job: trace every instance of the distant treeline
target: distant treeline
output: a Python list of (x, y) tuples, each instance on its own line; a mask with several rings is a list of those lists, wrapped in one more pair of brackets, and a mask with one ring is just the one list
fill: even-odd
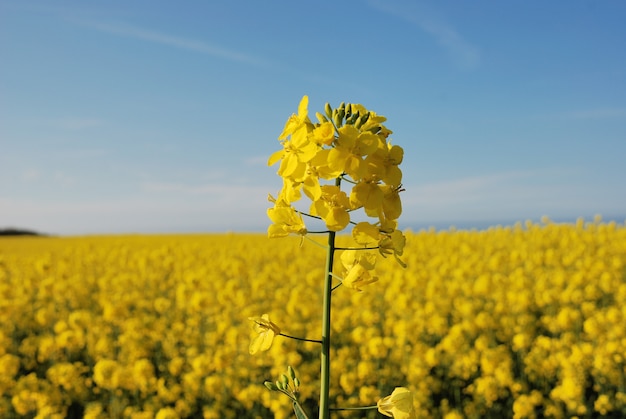
[(45, 236), (45, 234), (31, 230), (14, 228), (3, 228), (5, 229), (0, 229), (0, 236)]

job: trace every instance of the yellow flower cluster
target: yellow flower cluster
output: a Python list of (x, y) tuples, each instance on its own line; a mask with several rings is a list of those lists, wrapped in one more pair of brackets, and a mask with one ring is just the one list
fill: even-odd
[[(319, 340), (321, 295), (310, 290), (322, 287), (324, 255), (314, 246), (300, 246), (297, 236), (276, 242), (263, 235), (215, 235), (86, 237), (76, 238), (0, 238), (0, 417), (64, 418), (68, 416), (92, 418), (216, 418), (293, 417), (291, 406), (268, 392), (262, 383), (282, 375), (286, 364), (299, 371), (298, 397), (304, 407), (317, 405), (319, 370), (318, 345), (276, 336), (272, 347), (254, 357), (249, 356), (251, 331), (247, 318), (271, 312), (272, 331)], [(557, 224), (546, 220), (541, 224), (530, 223), (479, 231), (434, 231), (406, 232), (406, 270), (385, 259), (377, 266), (379, 286), (360, 293), (340, 292), (333, 293), (331, 406), (379, 405), (383, 412), (397, 414), (408, 410), (417, 417), (495, 417), (510, 418), (626, 416), (626, 226), (602, 221)], [(405, 406), (404, 389), (393, 390), (400, 382), (413, 394), (413, 406)], [(332, 417), (355, 417), (355, 412), (334, 412)], [(357, 415), (380, 418), (375, 410)], [(338, 236), (339, 246), (353, 238)]]
[[(403, 150), (400, 146), (392, 145), (389, 138), (391, 131), (384, 126), (385, 118), (359, 104), (342, 104), (334, 110), (327, 102), (324, 115), (317, 113), (318, 123), (312, 123), (308, 116), (308, 96), (304, 96), (299, 104), (298, 113), (289, 117), (279, 138), (282, 144), (282, 149), (272, 154), (268, 161), (270, 166), (280, 162), (278, 173), (283, 178), (283, 186), (276, 199), (270, 195), (270, 201), (275, 205), (266, 212), (272, 223), (268, 229), (269, 238), (284, 237), (290, 234), (305, 235), (309, 232), (302, 215), (321, 219), (329, 231), (338, 232), (347, 228), (350, 223), (354, 224), (352, 231), (355, 246), (376, 249), (384, 256), (393, 255), (397, 258), (402, 255), (406, 237), (397, 228), (397, 221), (402, 211), (399, 194), (402, 190), (402, 173), (399, 166), (403, 158)], [(376, 253), (362, 254), (346, 253), (343, 257), (343, 285), (359, 290), (361, 286), (378, 280), (369, 273), (375, 267)], [(302, 192), (312, 201), (308, 211), (299, 211), (292, 205), (302, 198)], [(352, 185), (349, 195), (340, 188), (342, 180)], [(358, 209), (363, 210), (365, 220), (357, 220)], [(375, 223), (365, 221), (374, 217)]]

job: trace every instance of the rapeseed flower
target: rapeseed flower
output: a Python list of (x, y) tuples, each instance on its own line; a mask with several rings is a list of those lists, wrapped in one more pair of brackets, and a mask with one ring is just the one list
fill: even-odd
[(270, 321), (268, 314), (264, 314), (259, 317), (249, 317), (249, 320), (254, 321), (254, 329), (257, 334), (252, 340), (249, 346), (249, 354), (255, 354), (260, 351), (266, 351), (271, 347), (274, 337), (280, 334), (281, 330), (277, 325)]
[(315, 155), (318, 149), (318, 145), (309, 140), (309, 132), (313, 130), (313, 126), (308, 118), (308, 97), (304, 96), (301, 101), (299, 106), (297, 115), (292, 115), (286, 123), (282, 133), (279, 137), (283, 145), (283, 149), (276, 152), (271, 155), (268, 161), (270, 167), (280, 160), (281, 162), (278, 172), (281, 177), (290, 177), (294, 179), (300, 179), (304, 175), (306, 168), (306, 162), (310, 161)]
[(377, 402), (378, 410), (383, 415), (397, 419), (411, 419), (416, 417), (413, 405), (413, 397), (411, 392), (405, 387), (397, 387), (393, 390), (392, 394), (381, 399)]
[(318, 216), (323, 219), (328, 229), (332, 231), (341, 231), (350, 223), (350, 216), (348, 212), (351, 206), (347, 195), (337, 186), (325, 185), (321, 187), (321, 194), (320, 199), (312, 202), (310, 210), (311, 215)]
[(384, 193), (377, 181), (372, 180), (363, 179), (353, 187), (350, 194), (350, 202), (353, 208), (363, 208), (366, 214), (370, 217), (379, 217), (383, 211), (383, 203)]
[[(259, 379), (280, 375), (287, 363), (297, 368), (300, 378), (317, 377), (319, 361), (307, 351), (316, 345), (288, 341), (255, 358), (240, 352), (249, 343), (233, 324), (263, 310), (268, 301), (284, 301), (273, 306), (276, 318), (289, 318), (290, 330), (303, 337), (319, 335), (319, 297), (309, 290), (319, 287), (322, 272), (318, 247), (268, 239), (265, 234), (213, 234), (199, 235), (15, 238), (0, 239), (0, 417), (68, 416), (70, 405), (85, 407), (85, 416), (94, 419), (130, 415), (154, 417), (161, 408), (172, 407), (182, 418), (185, 406), (175, 407), (181, 399), (195, 412), (204, 412), (205, 417), (293, 417), (290, 407), (266, 391), (259, 396)], [(571, 224), (522, 223), (477, 231), (424, 229), (418, 232), (406, 231), (402, 258), (409, 265), (405, 270), (394, 264), (382, 264), (376, 249), (378, 280), (376, 293), (333, 292), (333, 333), (338, 337), (332, 356), (338, 377), (333, 382), (333, 406), (366, 404), (372, 388), (393, 388), (399, 379), (412, 383), (416, 417), (444, 417), (446, 408), (469, 415), (512, 418), (515, 413), (549, 417), (574, 417), (584, 408), (587, 416), (623, 417), (626, 411), (623, 368), (626, 349), (626, 282), (626, 229), (623, 224), (582, 222)], [(141, 394), (132, 369), (139, 359), (157, 360), (154, 373), (158, 377), (152, 393)], [(389, 233), (399, 226), (373, 223), (357, 230), (365, 239), (355, 247), (376, 247), (379, 230)], [(92, 367), (102, 360), (115, 361), (107, 387)], [(299, 395), (306, 405), (316, 402), (317, 387), (304, 378)], [(482, 363), (492, 377), (470, 393), (468, 387), (483, 375)], [(62, 335), (70, 329), (84, 336), (78, 346)], [(354, 236), (338, 234), (341, 246), (354, 247)], [(339, 276), (344, 268), (338, 253), (334, 273)], [(498, 397), (489, 408), (482, 394)], [(431, 402), (448, 399), (448, 407)]]
[(382, 235), (382, 237), (379, 242), (379, 253), (385, 257), (388, 255), (393, 254), (397, 261), (404, 267), (407, 266), (398, 258), (403, 255), (405, 244), (406, 246), (406, 239), (404, 235), (400, 230), (394, 230), (390, 233)]
[(335, 128), (331, 122), (323, 122), (312, 131), (312, 138), (314, 142), (320, 146), (326, 145), (329, 146), (331, 145), (335, 137)]
[(292, 135), (296, 133), (303, 128), (311, 124), (308, 115), (308, 103), (309, 99), (307, 95), (304, 95), (301, 100), (298, 106), (298, 113), (290, 116), (287, 121), (282, 132), (279, 137), (279, 140), (283, 140)]
[(368, 222), (359, 222), (353, 227), (352, 232), (352, 236), (355, 242), (360, 245), (368, 247), (376, 244), (380, 239), (381, 235), (379, 227), (375, 225)]
[(376, 261), (376, 255), (370, 252), (355, 250), (346, 250), (341, 255), (340, 260), (343, 267), (343, 271), (342, 284), (347, 287), (358, 291), (362, 291), (361, 287), (377, 281), (379, 279), (370, 273), (374, 269)]
[(360, 181), (367, 173), (367, 167), (363, 157), (374, 152), (379, 147), (380, 138), (376, 135), (369, 132), (362, 132), (352, 125), (346, 125), (338, 129), (339, 134), (334, 146), (331, 150), (328, 157), (328, 162), (330, 167), (335, 170), (347, 173), (354, 181)]
[(296, 234), (304, 236), (308, 233), (302, 217), (300, 213), (295, 210), (291, 205), (286, 204), (283, 199), (275, 200), (270, 196), (270, 200), (275, 201), (275, 207), (267, 209), (267, 215), (273, 223), (268, 228), (268, 235), (270, 238), (281, 237), (285, 237), (291, 234)]

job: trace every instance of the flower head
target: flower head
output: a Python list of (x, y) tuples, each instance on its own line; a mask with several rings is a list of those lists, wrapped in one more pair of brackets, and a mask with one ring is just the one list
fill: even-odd
[(254, 354), (260, 351), (266, 351), (271, 347), (274, 337), (280, 333), (280, 329), (277, 325), (270, 321), (268, 314), (264, 314), (260, 317), (249, 317), (249, 319), (255, 323), (254, 330), (259, 334), (252, 339), (249, 348), (249, 353)]
[(381, 399), (377, 402), (378, 410), (381, 414), (398, 419), (411, 419), (416, 417), (413, 407), (413, 399), (412, 394), (406, 387), (396, 387), (392, 393), (392, 394)]

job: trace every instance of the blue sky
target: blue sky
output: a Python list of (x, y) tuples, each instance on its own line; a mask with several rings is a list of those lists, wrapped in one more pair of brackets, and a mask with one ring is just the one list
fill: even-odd
[(307, 3), (288, 1), (199, 1), (109, 0), (105, 2), (1, 0), (0, 13), (0, 227), (30, 228), (57, 234), (146, 232), (263, 231), (267, 226), (267, 193), (275, 194), (282, 185), (275, 168), (265, 165), (270, 154), (280, 148), (277, 136), (305, 93), (310, 97), (310, 112), (322, 111), (324, 103), (357, 102), (387, 117), (393, 141), (405, 149), (402, 227), (457, 225), (467, 227), (536, 219), (544, 215), (558, 221), (599, 214), (623, 222), (626, 214), (626, 6), (622, 0), (549, 2), (541, 1), (486, 2), (385, 0)]

